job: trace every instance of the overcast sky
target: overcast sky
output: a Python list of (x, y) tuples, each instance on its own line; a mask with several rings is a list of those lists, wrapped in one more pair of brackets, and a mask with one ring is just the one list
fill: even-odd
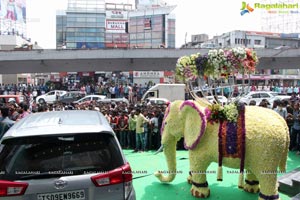
[[(191, 41), (191, 35), (194, 34), (207, 33), (211, 38), (215, 35), (217, 35), (234, 30), (244, 30), (261, 31), (261, 26), (260, 22), (261, 10), (256, 10), (243, 16), (240, 15), (240, 10), (242, 6), (242, 0), (232, 0), (228, 1), (218, 0), (165, 0), (168, 4), (177, 5), (177, 6), (173, 12), (176, 17), (176, 47), (179, 47), (185, 43), (185, 35), (187, 35), (187, 42)], [(45, 48), (55, 48), (55, 42), (56, 34), (55, 29), (56, 25), (55, 22), (56, 10), (64, 10), (67, 6), (67, 0), (27, 0), (27, 15), (28, 21), (27, 25), (28, 29), (28, 37), (32, 38), (32, 42), (37, 41), (39, 45)], [(124, 0), (125, 3), (134, 3), (134, 0)], [(246, 1), (251, 4), (258, 1), (251, 0)], [(114, 2), (123, 2), (120, 0), (111, 0)]]

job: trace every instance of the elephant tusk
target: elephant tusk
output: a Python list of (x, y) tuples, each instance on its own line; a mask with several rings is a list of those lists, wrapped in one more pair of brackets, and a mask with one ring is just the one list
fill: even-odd
[(163, 152), (163, 145), (159, 146), (161, 147), (153, 154), (155, 155), (161, 152)]

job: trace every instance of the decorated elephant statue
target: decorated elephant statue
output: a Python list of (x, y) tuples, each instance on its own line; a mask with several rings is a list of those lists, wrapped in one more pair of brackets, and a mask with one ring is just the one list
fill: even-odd
[(165, 175), (156, 171), (156, 177), (162, 182), (170, 182), (176, 177), (176, 143), (184, 136), (184, 147), (189, 150), (190, 174), (187, 181), (192, 184), (191, 192), (194, 197), (205, 198), (209, 196), (210, 192), (205, 173), (211, 162), (217, 162), (219, 165), (217, 172), (217, 180), (222, 181), (222, 165), (232, 168), (238, 168), (240, 173), (238, 183), (238, 187), (243, 189), (248, 192), (256, 193), (259, 192), (259, 199), (279, 199), (277, 180), (277, 171), (286, 171), (286, 165), (289, 143), (289, 135), (288, 128), (284, 119), (278, 114), (271, 109), (255, 106), (248, 106), (236, 104), (237, 115), (235, 120), (228, 120), (234, 111), (228, 111), (224, 118), (224, 110), (220, 109), (215, 109), (211, 104), (199, 101), (178, 101), (171, 102), (166, 111), (163, 123), (162, 132), (162, 143), (168, 167), (168, 174)]

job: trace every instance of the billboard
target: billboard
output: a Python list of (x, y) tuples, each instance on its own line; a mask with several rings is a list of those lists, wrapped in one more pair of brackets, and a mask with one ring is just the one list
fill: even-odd
[(3, 19), (7, 19), (13, 21), (24, 22), (25, 24), (26, 18), (26, 0), (0, 0), (0, 18)]
[(26, 0), (0, 0), (0, 13), (1, 33), (4, 34), (12, 34), (16, 33), (21, 34), (25, 34), (26, 28)]

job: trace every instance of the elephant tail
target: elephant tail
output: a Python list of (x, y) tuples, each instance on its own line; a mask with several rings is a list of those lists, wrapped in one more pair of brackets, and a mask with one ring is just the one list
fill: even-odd
[(285, 148), (280, 159), (279, 166), (280, 171), (282, 172), (286, 172), (286, 166), (287, 160), (289, 149), (290, 139), (288, 126), (286, 129), (286, 139)]

